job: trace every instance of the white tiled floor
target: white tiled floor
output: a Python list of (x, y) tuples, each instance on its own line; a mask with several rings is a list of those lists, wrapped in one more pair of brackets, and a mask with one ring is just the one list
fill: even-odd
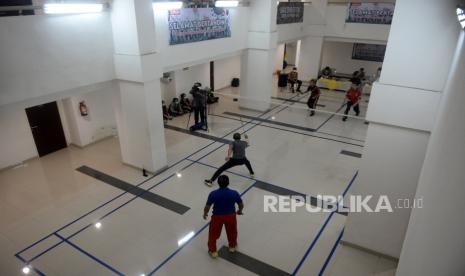
[[(165, 129), (170, 169), (148, 180), (136, 169), (122, 165), (117, 137), (111, 138), (82, 149), (70, 147), (42, 158), (29, 161), (27, 166), (0, 172), (0, 275), (19, 275), (23, 263), (13, 255), (52, 233), (49, 237), (20, 254), (26, 261), (35, 258), (31, 265), (47, 275), (111, 275), (117, 272), (126, 275), (148, 274), (155, 270), (157, 275), (253, 275), (245, 269), (221, 259), (213, 260), (206, 255), (207, 223), (200, 216), (210, 189), (201, 182), (223, 163), (226, 146), (220, 143)], [(326, 194), (338, 195), (343, 193), (358, 169), (360, 159), (340, 154), (341, 149), (362, 153), (366, 127), (362, 120), (350, 119), (344, 124), (339, 116), (320, 112), (309, 118), (304, 105), (298, 103), (277, 107), (265, 114), (248, 110), (241, 110), (231, 97), (221, 97), (220, 103), (211, 106), (209, 119), (210, 135), (232, 139), (232, 132), (246, 130), (252, 142), (247, 154), (256, 172), (256, 179), (309, 195)], [(231, 169), (231, 186), (244, 194), (245, 215), (239, 218), (239, 251), (289, 273), (297, 272), (297, 275), (318, 275), (343, 229), (346, 217), (338, 214), (322, 213), (309, 213), (302, 209), (295, 213), (263, 213), (263, 196), (271, 193), (255, 188), (248, 189), (253, 183), (244, 166)], [(391, 275), (397, 264), (345, 246), (338, 246), (325, 271), (325, 275)], [(74, 170), (83, 165), (88, 166), (190, 207), (184, 215), (180, 215), (103, 183)], [(265, 118), (275, 116), (278, 122), (319, 129), (313, 132), (256, 121), (242, 125), (238, 117), (224, 115), (225, 110)], [(333, 112), (341, 108), (344, 93), (324, 91), (319, 103), (326, 105), (322, 110)], [(183, 247), (178, 247), (177, 241), (193, 230), (197, 235)], [(172, 125), (186, 128), (188, 115), (168, 121)], [(288, 98), (294, 95), (275, 90), (273, 95)], [(99, 220), (103, 226), (97, 230), (92, 224)], [(59, 236), (69, 238), (70, 244), (60, 241)], [(219, 240), (218, 248), (226, 243), (225, 236)], [(223, 93), (237, 93), (236, 89), (225, 89)], [(308, 94), (294, 98), (306, 101)], [(181, 178), (172, 175), (177, 172), (183, 173)], [(366, 111), (366, 106), (362, 106), (362, 117)], [(272, 103), (283, 103), (274, 99)]]

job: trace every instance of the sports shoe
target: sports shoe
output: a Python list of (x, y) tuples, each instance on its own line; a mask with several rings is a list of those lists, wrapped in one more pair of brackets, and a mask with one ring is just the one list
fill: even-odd
[(237, 252), (236, 251), (236, 247), (228, 247), (228, 251), (231, 253)]
[(204, 184), (210, 187), (214, 186), (213, 185), (212, 181), (207, 179), (205, 181), (204, 179)]
[(250, 173), (250, 176), (253, 177), (254, 177), (254, 173)]
[(213, 252), (209, 251), (208, 254), (213, 258), (217, 258), (218, 256), (218, 252), (216, 251)]

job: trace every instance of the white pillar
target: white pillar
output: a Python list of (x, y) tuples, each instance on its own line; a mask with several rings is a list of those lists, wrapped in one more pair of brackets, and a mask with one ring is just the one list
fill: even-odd
[(162, 75), (159, 56), (155, 52), (156, 48), (154, 18), (151, 0), (114, 0), (112, 7), (112, 22), (114, 45), (115, 72), (119, 82), (120, 95), (115, 100), (115, 111), (117, 119), (118, 132), (122, 153), (123, 162), (127, 164), (154, 172), (164, 168), (167, 164), (161, 104), (161, 89), (159, 79)]
[(239, 103), (241, 107), (263, 111), (269, 108), (271, 102), (272, 86), (272, 77), (275, 59), (275, 53), (277, 45), (276, 17), (277, 9), (276, 0), (256, 0), (250, 2), (249, 14), (254, 15), (249, 18), (248, 49), (243, 51), (241, 63), (241, 84), (240, 93), (241, 97)]
[[(410, 199), (414, 197), (424, 160), (430, 134), (433, 127), (442, 92), (444, 88), (459, 34), (459, 28), (455, 14), (455, 0), (436, 1), (432, 0), (397, 0), (393, 22), (391, 28), (380, 80), (373, 88), (368, 109), (367, 118), (370, 122), (358, 179), (350, 192), (357, 195), (373, 195), (373, 203), (376, 203), (379, 195), (387, 195), (394, 206), (398, 199)], [(407, 208), (399, 208), (390, 213), (349, 213), (343, 240), (371, 250), (397, 258), (399, 258), (411, 211)], [(425, 20), (425, 18), (435, 18), (435, 20)], [(430, 34), (435, 34), (432, 40)]]
[(465, 78), (465, 33), (462, 31), (458, 44), (451, 72), (442, 98), (437, 117), (430, 139), (416, 194), (416, 198), (423, 198), (423, 208), (413, 208), (397, 272), (398, 276), (417, 275), (465, 275), (465, 264), (464, 260), (465, 252), (465, 201), (463, 197), (465, 193), (465, 125), (463, 121), (465, 117)]
[(302, 80), (309, 80), (313, 78), (317, 78), (321, 64), (321, 59), (323, 43), (323, 37), (317, 36), (307, 36), (301, 40), (300, 46), (299, 67), (299, 75)]

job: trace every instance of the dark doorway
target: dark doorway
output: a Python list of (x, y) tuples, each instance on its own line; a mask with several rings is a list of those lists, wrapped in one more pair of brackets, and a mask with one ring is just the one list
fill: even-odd
[(40, 157), (61, 149), (67, 147), (66, 141), (58, 109), (57, 102), (52, 102), (28, 108), (26, 110), (27, 117), (30, 125), (34, 140)]
[(212, 90), (212, 91), (216, 90), (214, 88), (215, 85), (214, 84), (214, 61), (210, 61), (210, 87)]

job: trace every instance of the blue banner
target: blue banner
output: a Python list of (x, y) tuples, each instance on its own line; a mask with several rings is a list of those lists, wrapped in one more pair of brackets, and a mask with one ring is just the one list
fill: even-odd
[(188, 8), (184, 9), (168, 10), (168, 23), (170, 36), (170, 40), (169, 44), (172, 45), (196, 42), (206, 40), (231, 37), (230, 15), (228, 9), (220, 8)]

